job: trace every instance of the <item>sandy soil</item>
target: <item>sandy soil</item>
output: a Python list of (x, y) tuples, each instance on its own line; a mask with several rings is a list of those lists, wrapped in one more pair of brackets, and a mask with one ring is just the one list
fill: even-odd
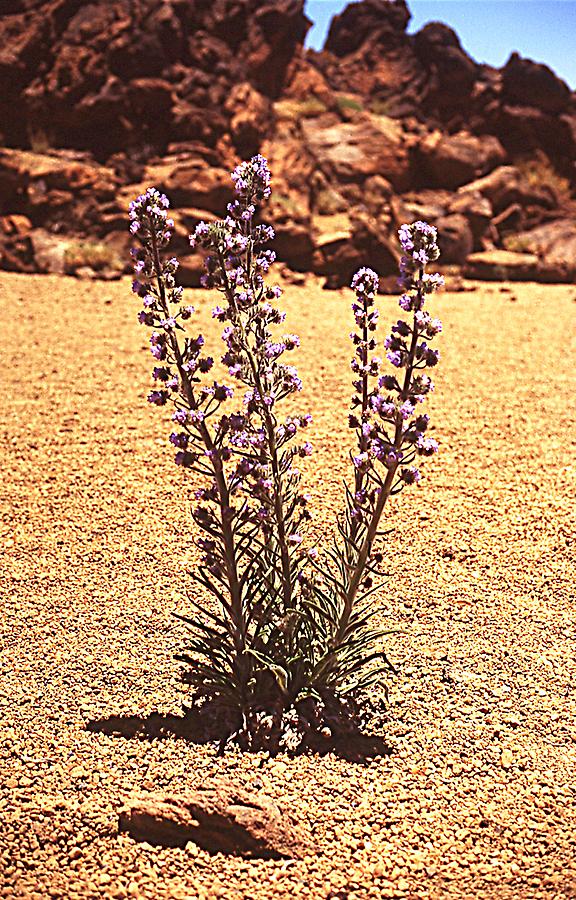
[[(199, 744), (169, 732), (163, 740), (144, 737), (151, 712), (179, 715), (185, 695), (172, 654), (185, 643), (185, 632), (169, 613), (186, 610), (187, 566), (194, 556), (187, 498), (192, 487), (170, 461), (167, 415), (144, 404), (150, 360), (127, 283), (94, 285), (55, 277), (0, 275), (2, 358), (0, 419), (2, 484), (0, 495), (2, 624), (0, 768), (0, 896), (35, 898), (333, 898), (576, 898), (576, 601), (574, 595), (574, 325), (576, 290), (566, 286), (478, 286), (474, 292), (440, 296), (434, 305), (446, 324), (431, 411), (442, 453), (427, 464), (422, 486), (399, 497), (389, 515), (388, 586), (377, 598), (383, 621), (406, 628), (388, 644), (401, 675), (389, 680), (390, 703), (376, 723), (393, 752), (367, 762), (351, 762), (342, 755), (267, 758), (231, 752), (218, 759), (214, 743)], [(248, 861), (199, 851), (152, 848), (117, 834), (117, 809), (131, 789), (184, 791), (221, 774), (294, 808), (314, 834), (315, 854), (302, 861)], [(350, 296), (322, 291), (313, 283), (286, 294), (290, 328), (303, 336), (298, 365), (306, 383), (300, 406), (313, 412), (315, 453), (306, 470), (311, 493), (323, 501), (314, 527), (327, 529), (340, 500), (339, 480), (346, 468)], [(193, 298), (211, 335), (218, 332), (208, 313), (213, 299), (200, 291)], [(126, 716), (122, 737), (104, 724), (96, 733), (88, 723)], [(381, 299), (384, 322), (397, 314), (393, 298)]]

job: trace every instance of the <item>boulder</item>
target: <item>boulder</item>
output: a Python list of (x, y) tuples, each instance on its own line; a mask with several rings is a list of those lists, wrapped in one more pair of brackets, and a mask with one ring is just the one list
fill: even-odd
[(538, 279), (542, 281), (563, 283), (573, 281), (576, 277), (576, 221), (572, 218), (555, 220), (540, 226), (530, 231), (510, 235), (503, 241), (507, 250), (528, 252), (538, 257)]
[(304, 55), (298, 55), (295, 59), (289, 74), (288, 81), (282, 96), (288, 99), (302, 102), (309, 101), (312, 97), (319, 102), (326, 109), (336, 109), (335, 97), (325, 77), (320, 70), (313, 65)]
[(224, 108), (230, 117), (230, 133), (235, 146), (241, 158), (248, 158), (258, 152), (264, 138), (268, 136), (271, 130), (273, 118), (273, 110), (271, 101), (252, 87), (248, 82), (243, 82), (232, 87)]
[(374, 111), (397, 117), (405, 115), (417, 114), (426, 86), (426, 72), (414, 50), (412, 38), (405, 32), (411, 13), (403, 0), (365, 0), (361, 3), (351, 3), (332, 20), (323, 52), (314, 56), (332, 90), (366, 97)]
[(32, 223), (28, 217), (16, 214), (11, 214), (0, 217), (0, 233), (7, 236), (22, 237), (29, 235), (32, 229)]
[(442, 264), (456, 264), (460, 265), (464, 263), (473, 249), (474, 241), (471, 229), (467, 219), (464, 215), (456, 213), (439, 219), (434, 223), (438, 230), (438, 242), (441, 252)]
[(492, 205), (489, 199), (476, 190), (469, 190), (452, 195), (448, 203), (448, 212), (465, 216), (472, 234), (474, 249), (480, 250), (482, 238), (488, 229), (493, 213)]
[(504, 149), (496, 137), (489, 135), (478, 136), (463, 132), (452, 135), (445, 135), (438, 131), (423, 138), (417, 146), (417, 156), (430, 182), (437, 187), (455, 189), (489, 172), (504, 162), (506, 158)]
[(70, 240), (57, 235), (53, 235), (42, 229), (35, 229), (31, 235), (34, 258), (37, 269), (40, 273), (65, 274), (67, 269), (66, 260), (66, 256), (71, 244)]
[[(286, 80), (290, 64), (302, 46), (311, 23), (304, 13), (304, 0), (274, 0), (270, 2), (259, 0), (244, 0), (242, 16), (247, 45), (244, 56), (247, 72), (249, 79), (261, 92), (274, 99), (279, 96)], [(229, 7), (224, 3), (221, 14), (223, 31), (226, 35), (234, 36), (234, 30), (231, 25)]]
[(304, 271), (311, 269), (314, 246), (309, 225), (304, 224), (290, 220), (280, 224), (275, 225), (275, 238), (272, 245), (279, 261), (285, 262), (293, 269)]
[(567, 169), (573, 161), (576, 150), (574, 124), (570, 115), (554, 115), (529, 106), (513, 106), (509, 104), (502, 104), (493, 116), (492, 127), (511, 157), (527, 157), (538, 151), (543, 151), (555, 162), (557, 167)]
[(491, 281), (537, 281), (538, 257), (534, 254), (513, 252), (505, 250), (491, 250), (471, 254), (468, 258), (464, 273), (468, 278)]
[(399, 253), (396, 241), (388, 234), (388, 229), (382, 221), (375, 217), (356, 211), (352, 217), (341, 215), (315, 217), (314, 221), (315, 231), (315, 251), (313, 261), (313, 269), (318, 274), (327, 276), (326, 287), (335, 288), (349, 285), (353, 274), (369, 260), (372, 267), (383, 277), (397, 273), (398, 269)]
[(518, 204), (522, 206), (540, 206), (546, 209), (552, 209), (557, 205), (557, 200), (553, 192), (548, 188), (529, 183), (518, 169), (512, 166), (501, 166), (496, 169), (486, 176), (461, 187), (458, 193), (459, 197), (464, 197), (474, 194), (478, 194), (489, 200), (495, 213), (499, 213), (513, 204)]
[(404, 190), (409, 186), (411, 178), (410, 162), (402, 127), (397, 121), (384, 116), (365, 114), (362, 121), (342, 123), (328, 127), (320, 127), (312, 120), (302, 121), (302, 129), (305, 142), (310, 152), (329, 180), (360, 183), (370, 176), (380, 175), (387, 179), (396, 190)]
[(561, 79), (547, 66), (522, 57), (518, 53), (513, 52), (502, 71), (502, 91), (504, 102), (512, 105), (534, 107), (554, 115), (565, 111), (571, 102), (571, 91), (567, 84)]
[(19, 272), (32, 272), (36, 270), (31, 239), (32, 223), (26, 216), (15, 214), (9, 214), (0, 217), (0, 269)]
[(349, 3), (341, 13), (333, 16), (325, 43), (325, 50), (341, 58), (354, 54), (367, 43), (375, 43), (385, 48), (389, 47), (391, 42), (404, 35), (411, 16), (408, 6), (404, 0), (364, 0), (364, 3)]
[(178, 259), (180, 263), (177, 274), (177, 280), (180, 285), (184, 287), (191, 287), (196, 288), (201, 286), (201, 278), (205, 273), (204, 258), (201, 253), (191, 253), (189, 252), (184, 255), (179, 255)]
[(165, 192), (173, 204), (205, 209), (218, 215), (225, 215), (227, 204), (233, 199), (233, 186), (229, 172), (224, 169), (207, 165), (205, 161), (197, 156), (183, 152), (179, 154), (171, 155), (148, 165), (145, 170), (144, 179), (147, 183)]
[(152, 794), (141, 794), (129, 797), (119, 813), (119, 831), (128, 833), (136, 840), (167, 847), (185, 847), (189, 841), (212, 853), (219, 852), (252, 857), (269, 858), (302, 858), (308, 849), (308, 840), (303, 829), (287, 810), (282, 810), (269, 798), (231, 785), (222, 781), (212, 786), (205, 785), (186, 795)]
[(25, 194), (33, 205), (50, 192), (57, 192), (52, 198), (53, 202), (58, 203), (58, 196), (65, 198), (65, 203), (71, 202), (76, 196), (87, 196), (101, 201), (114, 197), (118, 182), (115, 172), (110, 168), (100, 165), (84, 154), (78, 154), (71, 151), (60, 151), (47, 154), (8, 148), (0, 148), (0, 185), (4, 203), (19, 202)]
[[(245, 82), (270, 99), (280, 95), (290, 66), (301, 48), (310, 23), (303, 12), (304, 0), (238, 0), (209, 3), (103, 0), (83, 4), (66, 0), (41, 0), (41, 15), (38, 2), (18, 2), (0, 18), (0, 120), (7, 143), (23, 145), (34, 134), (34, 139), (55, 146), (83, 147), (100, 157), (131, 146), (164, 147), (168, 133), (186, 137), (202, 134), (213, 146), (228, 129), (230, 112), (222, 109), (234, 86)], [(241, 111), (241, 101), (232, 114)]]
[(448, 112), (454, 107), (469, 101), (478, 72), (479, 67), (465, 52), (456, 33), (448, 26), (439, 22), (429, 22), (414, 37), (415, 50), (424, 68), (428, 71), (426, 104), (431, 103), (436, 108)]

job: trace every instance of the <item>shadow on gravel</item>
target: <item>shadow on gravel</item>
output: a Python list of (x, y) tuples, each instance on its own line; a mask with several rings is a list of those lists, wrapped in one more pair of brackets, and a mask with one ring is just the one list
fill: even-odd
[(88, 731), (126, 739), (159, 740), (174, 736), (192, 743), (202, 744), (225, 741), (228, 731), (211, 717), (205, 715), (198, 711), (191, 711), (182, 716), (153, 712), (146, 716), (119, 716), (113, 715), (106, 718), (89, 721), (85, 727)]
[[(146, 716), (123, 716), (113, 715), (106, 718), (89, 721), (86, 726), (87, 731), (129, 740), (161, 740), (173, 736), (197, 744), (215, 743), (223, 751), (230, 733), (230, 729), (215, 720), (214, 716), (198, 710), (190, 710), (183, 716), (153, 712)], [(333, 754), (346, 761), (358, 763), (368, 762), (377, 757), (390, 756), (394, 751), (381, 737), (365, 734), (359, 730), (353, 730), (345, 734), (327, 739), (319, 735), (309, 737), (307, 743), (288, 755), (295, 756), (310, 752), (322, 755)]]

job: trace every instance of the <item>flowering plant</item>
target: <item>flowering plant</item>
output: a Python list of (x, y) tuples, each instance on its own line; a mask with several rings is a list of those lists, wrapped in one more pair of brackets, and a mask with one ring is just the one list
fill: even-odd
[(232, 175), (236, 196), (222, 221), (199, 224), (189, 242), (206, 252), (203, 286), (222, 295), (211, 315), (223, 324), (225, 381), (214, 377), (215, 359), (206, 353), (204, 337), (187, 330), (194, 308), (184, 304), (182, 288), (176, 284), (177, 260), (166, 253), (173, 225), (168, 213), (169, 200), (152, 187), (130, 204), (130, 230), (140, 243), (132, 252), (136, 276), (132, 288), (143, 304), (138, 321), (151, 328), (150, 348), (155, 360), (150, 404), (172, 407), (174, 462), (202, 480), (193, 514), (202, 558), (194, 573), (197, 582), (213, 599), (213, 604), (191, 597), (194, 615), (181, 617), (193, 630), (186, 652), (177, 657), (188, 666), (187, 677), (199, 702), (213, 701), (225, 718), (228, 735), (248, 747), (295, 746), (321, 732), (327, 737), (350, 721), (358, 694), (390, 663), (378, 647), (383, 633), (372, 627), (368, 600), (375, 589), (371, 579), (382, 557), (373, 550), (387, 497), (421, 477), (413, 465), (416, 455), (431, 455), (437, 444), (425, 436), (429, 418), (415, 411), (433, 385), (422, 369), (435, 365), (439, 356), (428, 344), (442, 326), (423, 309), (426, 296), (442, 284), (439, 276), (424, 273), (428, 262), (438, 257), (435, 230), (423, 222), (401, 228), (403, 309), (412, 314), (411, 322), (398, 321), (385, 343), (388, 358), (399, 374), (380, 375), (381, 361), (375, 356), (377, 312), (373, 305), (379, 276), (365, 268), (354, 276), (356, 332), (351, 335), (355, 348), (352, 411), (349, 422), (356, 434), (357, 451), (353, 456), (353, 486), (346, 488), (345, 512), (336, 527), (334, 542), (323, 556), (302, 546), (310, 515), (296, 462), (312, 453), (311, 443), (301, 437), (312, 417), (304, 412), (282, 413), (282, 402), (302, 389), (296, 368), (285, 359), (300, 343), (297, 336), (280, 332), (286, 315), (277, 308), (281, 289), (265, 280), (276, 255), (265, 246), (275, 237), (272, 227), (256, 223), (257, 207), (270, 196), (270, 175), (265, 158), (257, 156), (238, 166)]

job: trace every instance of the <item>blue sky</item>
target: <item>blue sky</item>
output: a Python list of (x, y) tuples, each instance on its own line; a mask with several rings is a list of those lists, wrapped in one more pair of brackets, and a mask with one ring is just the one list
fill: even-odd
[[(505, 63), (512, 51), (516, 50), (522, 55), (547, 64), (574, 89), (576, 89), (576, 0), (407, 0), (413, 17), (408, 28), (409, 32), (415, 32), (428, 22), (436, 20), (445, 22), (457, 31), (464, 49), (478, 62), (484, 62), (500, 67)], [(322, 45), (331, 17), (347, 5), (347, 0), (306, 0), (306, 13), (315, 23), (308, 36), (307, 45), (320, 49)]]

